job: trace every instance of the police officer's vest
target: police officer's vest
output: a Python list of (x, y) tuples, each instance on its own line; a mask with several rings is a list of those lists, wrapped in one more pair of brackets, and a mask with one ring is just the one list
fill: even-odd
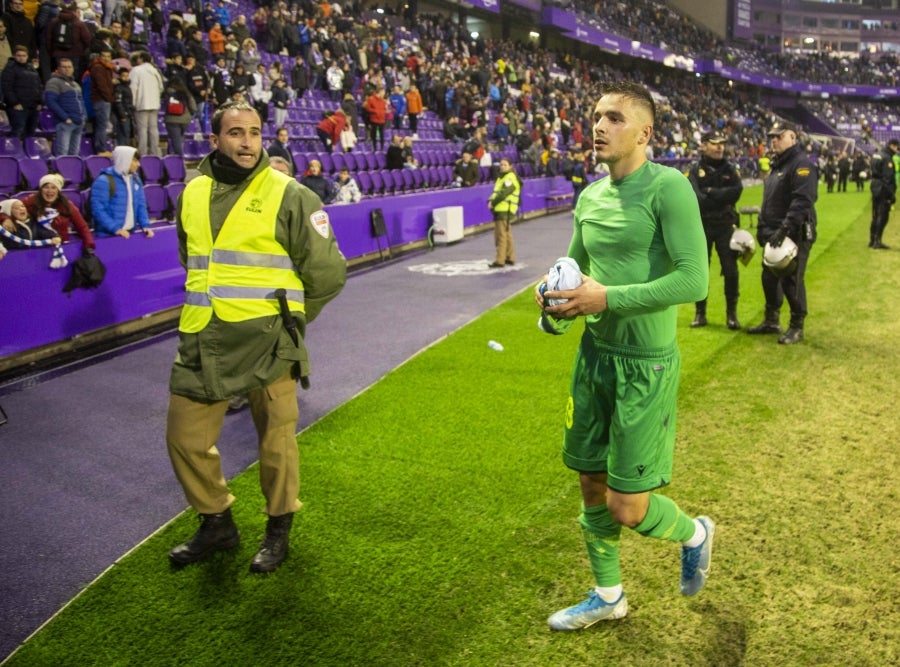
[(199, 333), (209, 322), (213, 312), (224, 322), (237, 322), (278, 314), (279, 305), (274, 295), (276, 289), (285, 288), (290, 311), (305, 312), (303, 285), (287, 252), (275, 238), (276, 220), (285, 190), (291, 179), (282, 173), (267, 168), (260, 171), (246, 188), (230, 211), (214, 243), (210, 221), (210, 201), (214, 180), (204, 175), (194, 178), (186, 187), (182, 195), (181, 220), (187, 239), (187, 276), (185, 284), (186, 296), (179, 323), (179, 330), (186, 333)]
[(503, 200), (494, 206), (492, 210), (496, 213), (506, 213), (515, 214), (519, 206), (521, 187), (521, 182), (511, 170), (505, 174), (501, 174), (495, 182), (492, 197), (500, 192), (506, 185), (506, 179), (512, 179), (514, 187), (514, 191)]

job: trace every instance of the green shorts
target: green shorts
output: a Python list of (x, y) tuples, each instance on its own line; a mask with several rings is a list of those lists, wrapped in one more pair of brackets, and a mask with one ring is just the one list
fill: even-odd
[(680, 366), (680, 354), (675, 344), (666, 349), (649, 351), (597, 342), (586, 331), (575, 358), (566, 413), (563, 459), (567, 467), (580, 472), (607, 473), (607, 487), (623, 493), (641, 493), (667, 485), (671, 481), (676, 420), (676, 405)]

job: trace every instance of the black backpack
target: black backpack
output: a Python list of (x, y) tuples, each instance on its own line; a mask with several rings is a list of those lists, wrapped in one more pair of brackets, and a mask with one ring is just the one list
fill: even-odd
[(54, 26), (52, 32), (52, 43), (56, 49), (66, 51), (72, 49), (74, 45), (74, 21), (59, 19)]

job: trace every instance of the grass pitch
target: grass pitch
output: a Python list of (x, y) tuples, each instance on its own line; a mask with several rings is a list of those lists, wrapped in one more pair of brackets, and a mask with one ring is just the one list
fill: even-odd
[[(679, 338), (683, 359), (675, 479), (667, 492), (689, 513), (708, 513), (718, 524), (710, 584), (694, 599), (678, 594), (678, 547), (625, 532), (622, 541), (623, 577), (631, 608), (628, 618), (576, 633), (550, 633), (544, 619), (556, 609), (579, 601), (592, 583), (577, 524), (579, 497), (575, 475), (561, 465), (559, 451), (569, 368), (579, 334), (555, 337), (539, 334), (530, 293), (525, 292), (413, 358), (367, 391), (300, 434), (303, 510), (295, 523), (291, 557), (277, 573), (263, 577), (246, 571), (266, 522), (254, 468), (232, 481), (239, 502), (233, 508), (244, 538), (240, 549), (178, 571), (169, 568), (165, 551), (194, 532), (196, 517), (183, 515), (113, 567), (16, 653), (9, 666), (166, 665), (553, 666), (599, 664), (631, 666), (760, 666), (849, 665), (878, 667), (900, 663), (900, 562), (896, 550), (898, 493), (892, 479), (900, 461), (897, 412), (900, 310), (894, 297), (900, 251), (868, 251), (869, 194), (822, 194), (818, 203), (820, 235), (807, 271), (810, 309), (804, 344), (777, 346), (774, 336), (750, 336), (725, 329), (721, 279), (714, 259), (707, 328), (691, 330), (692, 305), (681, 308)], [(751, 266), (741, 269), (740, 319), (745, 326), (758, 322), (763, 313), (758, 254)], [(750, 188), (740, 205), (759, 203), (760, 188)], [(896, 218), (888, 228), (888, 244), (900, 237)], [(503, 353), (487, 348), (491, 338), (504, 344)], [(548, 263), (562, 250), (548, 248)]]

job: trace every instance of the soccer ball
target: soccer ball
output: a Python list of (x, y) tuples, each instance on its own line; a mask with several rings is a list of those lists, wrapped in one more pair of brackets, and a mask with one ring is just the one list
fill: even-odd
[[(575, 289), (582, 284), (582, 274), (579, 266), (572, 258), (566, 257), (561, 257), (556, 262), (549, 270), (546, 286), (542, 288), (541, 293), (545, 291), (561, 291)], [(554, 306), (566, 303), (568, 299), (552, 298), (554, 299), (546, 299), (546, 305), (550, 306)]]

